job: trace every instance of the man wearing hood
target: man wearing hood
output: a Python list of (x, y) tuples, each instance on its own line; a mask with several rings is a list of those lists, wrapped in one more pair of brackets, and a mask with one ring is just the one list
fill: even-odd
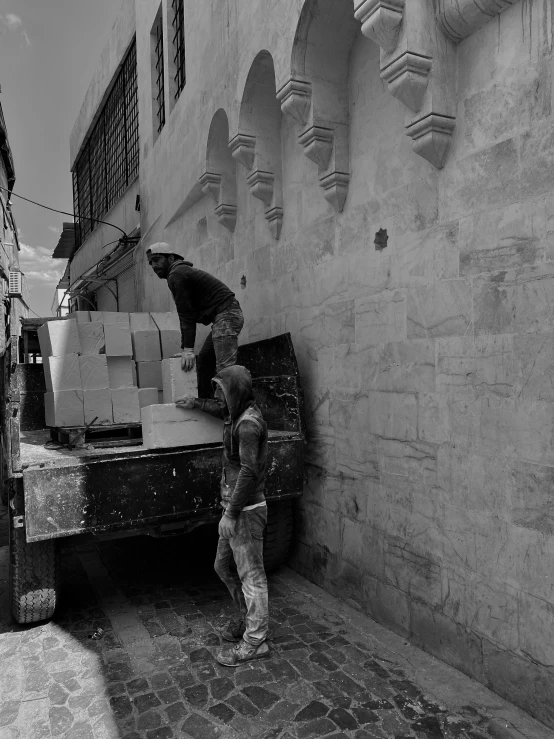
[[(222, 635), (225, 640), (238, 642), (235, 647), (224, 649), (216, 656), (220, 664), (235, 667), (244, 662), (269, 657), (269, 650), (266, 640), (269, 619), (267, 583), (263, 560), (263, 535), (267, 520), (267, 509), (264, 492), (267, 469), (267, 425), (254, 399), (250, 373), (246, 368), (236, 365), (222, 370), (212, 380), (215, 392), (213, 400), (200, 399), (187, 396), (178, 400), (177, 404), (188, 409), (197, 408), (224, 420), (221, 492), (221, 504), (225, 511), (219, 525), (219, 540), (214, 568), (228, 589), (241, 615), (239, 621), (231, 621)], [(236, 572), (231, 569), (232, 558), (236, 565)]]
[[(196, 362), (198, 369), (198, 385), (200, 398), (211, 398), (211, 379), (216, 371), (235, 364), (237, 359), (238, 338), (244, 322), (242, 311), (234, 293), (222, 282), (208, 273), (194, 268), (192, 264), (176, 253), (170, 245), (164, 242), (160, 242), (148, 247), (146, 254), (148, 262), (158, 277), (166, 280), (175, 302), (181, 326), (182, 346), (181, 364), (184, 371), (193, 371)], [(206, 325), (212, 324), (212, 329), (195, 360), (194, 348), (197, 322)]]

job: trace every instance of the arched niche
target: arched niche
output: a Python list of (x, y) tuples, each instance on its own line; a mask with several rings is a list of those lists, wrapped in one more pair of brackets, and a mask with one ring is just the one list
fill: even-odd
[(252, 63), (243, 92), (240, 110), (238, 131), (228, 143), (233, 157), (248, 170), (247, 181), (252, 195), (264, 204), (264, 216), (275, 239), (279, 238), (281, 230), (283, 214), (282, 199), (281, 134), (281, 109), (276, 96), (275, 73), (273, 60), (269, 52), (261, 51)]
[(351, 2), (332, 0), (305, 0), (297, 28), (291, 58), (290, 76), (280, 88), (277, 94), (283, 112), (293, 117), (298, 126), (298, 139), (304, 150), (305, 155), (318, 166), (319, 182), (324, 191), (324, 196), (339, 213), (343, 209), (350, 177), (349, 148), (349, 126), (348, 75), (350, 50), (360, 27), (353, 14)]
[(219, 109), (215, 114), (212, 120), (209, 131), (206, 155), (206, 168), (200, 179), (203, 192), (212, 197), (215, 203), (215, 212), (219, 223), (232, 232), (235, 228), (237, 213), (236, 175), (236, 164), (229, 148), (229, 126), (227, 114), (223, 109)]

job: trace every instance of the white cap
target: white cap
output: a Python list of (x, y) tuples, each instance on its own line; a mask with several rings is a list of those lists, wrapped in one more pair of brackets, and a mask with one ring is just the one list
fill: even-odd
[(176, 252), (168, 243), (164, 242), (158, 242), (151, 245), (146, 251), (146, 255), (147, 259), (156, 254), (167, 255), (167, 256), (172, 255), (178, 257), (182, 259), (183, 257)]

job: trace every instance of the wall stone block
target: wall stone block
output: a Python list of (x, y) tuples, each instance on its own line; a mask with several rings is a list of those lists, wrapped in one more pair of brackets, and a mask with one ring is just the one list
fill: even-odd
[(554, 397), (554, 333), (544, 334), (523, 334), (515, 335), (513, 339), (515, 370), (515, 383), (514, 392), (516, 397), (524, 400), (535, 401), (544, 401), (550, 403)]
[(322, 544), (327, 551), (332, 554), (336, 554), (340, 553), (342, 544), (341, 537), (341, 526), (340, 521), (335, 514), (320, 506), (306, 502), (305, 509), (305, 514), (300, 518), (301, 524), (298, 534), (298, 538), (303, 542), (311, 546), (315, 544)]
[(459, 274), (458, 223), (454, 222), (443, 227), (428, 229), (421, 231), (395, 234), (395, 242), (397, 266), (397, 279), (401, 285), (423, 284), (433, 281), (446, 279), (457, 278)]
[(368, 395), (370, 409), (368, 428), (370, 432), (379, 436), (403, 440), (415, 440), (417, 436), (417, 401), (415, 395), (404, 393), (388, 393), (371, 391)]
[(439, 561), (420, 552), (412, 545), (406, 543), (405, 539), (396, 539), (388, 537), (385, 544), (384, 559), (384, 572), (385, 580), (389, 582), (395, 587), (407, 593), (412, 599), (425, 601), (432, 606), (439, 607), (442, 601), (442, 591), (441, 570)]
[(507, 488), (511, 493), (510, 520), (514, 525), (530, 529), (550, 536), (554, 536), (554, 510), (552, 504), (554, 497), (554, 467), (527, 463), (519, 460), (514, 460), (510, 468), (511, 478), (511, 486)]
[(428, 338), (453, 335), (465, 335), (471, 331), (472, 314), (471, 295), (471, 287), (468, 281), (460, 279), (443, 281), (427, 286), (412, 287), (408, 289), (407, 298), (407, 338)]
[(380, 471), (406, 477), (412, 482), (419, 481), (429, 488), (436, 486), (437, 480), (437, 446), (419, 441), (398, 441), (394, 439), (386, 439), (380, 438), (378, 444), (379, 466)]
[(525, 593), (519, 593), (519, 647), (522, 653), (528, 655), (534, 660), (544, 666), (554, 667), (554, 644), (551, 639), (545, 638), (545, 634), (552, 634), (554, 630), (554, 601), (548, 602)]
[(376, 345), (360, 352), (362, 380), (363, 387), (381, 391), (409, 392), (414, 393), (431, 393), (435, 391), (436, 387), (435, 354), (435, 339), (417, 339), (416, 340), (396, 341)]
[(403, 290), (389, 290), (376, 295), (356, 300), (355, 331), (356, 342), (361, 348), (376, 344), (393, 341), (401, 341), (406, 339), (406, 296)]
[(474, 388), (476, 396), (485, 395), (497, 395), (503, 397), (512, 397), (514, 390), (515, 375), (514, 364), (514, 337), (510, 334), (501, 334), (497, 335), (481, 335), (474, 338), (466, 336), (437, 338), (437, 388), (441, 393), (452, 387), (468, 386)]

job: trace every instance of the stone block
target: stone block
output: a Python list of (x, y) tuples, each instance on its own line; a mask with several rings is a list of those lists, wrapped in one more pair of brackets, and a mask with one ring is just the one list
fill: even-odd
[(131, 368), (132, 372), (133, 382), (133, 386), (138, 386), (138, 381), (136, 363), (133, 359), (132, 361)]
[(187, 395), (192, 395), (196, 397), (198, 393), (197, 386), (197, 375), (195, 371), (186, 372), (181, 369), (181, 358), (165, 359), (161, 362), (162, 373), (162, 383), (164, 403), (173, 403), (180, 397)]
[(218, 419), (212, 417), (198, 410), (185, 410), (173, 404), (153, 405), (141, 409), (141, 416), (143, 431), (143, 443), (146, 448), (164, 448), (222, 442), (223, 423)]
[(141, 409), (147, 406), (152, 405), (156, 405), (160, 402), (159, 397), (160, 391), (156, 388), (139, 388), (138, 392), (139, 404)]
[(160, 336), (162, 359), (170, 358), (181, 351), (181, 341), (182, 339), (179, 319), (177, 314), (173, 312), (165, 313), (150, 313), (151, 317), (158, 329)]
[(413, 287), (408, 290), (407, 301), (407, 330), (408, 338), (429, 338), (453, 335), (466, 335), (470, 330), (472, 315), (472, 305), (471, 286), (469, 280), (453, 279), (443, 281), (430, 285)]
[(107, 360), (106, 355), (88, 355), (79, 357), (80, 372), (81, 374), (81, 385), (83, 390), (87, 391), (105, 389), (109, 389), (109, 378)]
[(158, 390), (158, 404), (164, 404), (163, 390)]
[(133, 357), (133, 349), (129, 324), (123, 321), (108, 324), (104, 324), (104, 329), (106, 345), (106, 356), (116, 356)]
[(130, 314), (125, 312), (108, 312), (90, 311), (90, 321), (102, 321), (105, 325), (109, 325), (120, 322), (125, 323), (129, 323), (129, 318)]
[(159, 390), (163, 390), (162, 370), (162, 364), (161, 359), (157, 361), (141, 361), (136, 363), (138, 386), (140, 388), (156, 388)]
[(75, 319), (78, 324), (86, 323), (90, 321), (90, 311), (75, 311), (70, 314), (70, 318)]
[(81, 349), (76, 321), (71, 319), (47, 321), (37, 331), (42, 356), (46, 357), (80, 353)]
[(369, 392), (369, 404), (371, 411), (368, 415), (368, 432), (381, 436), (403, 440), (415, 440), (417, 436), (417, 401), (415, 395), (402, 393)]
[(511, 475), (511, 485), (507, 486), (507, 491), (510, 496), (510, 512), (509, 519), (515, 526), (527, 528), (549, 536), (554, 536), (554, 513), (551, 502), (554, 498), (554, 467), (527, 463), (519, 460), (514, 460), (510, 470), (504, 463), (505, 475)]
[(386, 290), (381, 293), (357, 300), (355, 306), (355, 341), (359, 346), (364, 347), (392, 341), (401, 341), (406, 339), (406, 296), (403, 290)]
[(113, 413), (113, 422), (116, 424), (121, 424), (140, 423), (140, 412), (141, 408), (139, 400), (139, 388), (127, 387), (111, 390)]
[(69, 355), (47, 357), (43, 358), (43, 363), (46, 389), (51, 392), (56, 392), (68, 390), (76, 390), (82, 388), (80, 369), (80, 358), (78, 354), (67, 354)]
[(108, 387), (103, 389), (92, 389), (83, 391), (85, 424), (91, 423), (93, 419), (97, 418), (93, 425), (95, 426), (104, 425), (111, 425), (114, 423), (113, 419), (112, 392)]
[(162, 356), (161, 354), (160, 335), (156, 325), (148, 313), (130, 313), (130, 325), (132, 340), (133, 354), (135, 361), (141, 362), (161, 360)]
[(107, 356), (107, 362), (109, 381), (109, 388), (114, 389), (136, 387), (136, 382), (134, 379), (133, 369), (135, 364), (131, 357)]
[(53, 427), (59, 427), (84, 426), (84, 412), (83, 391), (75, 389), (56, 392), (46, 392), (44, 396), (46, 426)]
[(92, 322), (78, 323), (77, 325), (82, 355), (104, 354), (106, 346), (104, 332), (104, 326), (102, 322), (96, 321)]

